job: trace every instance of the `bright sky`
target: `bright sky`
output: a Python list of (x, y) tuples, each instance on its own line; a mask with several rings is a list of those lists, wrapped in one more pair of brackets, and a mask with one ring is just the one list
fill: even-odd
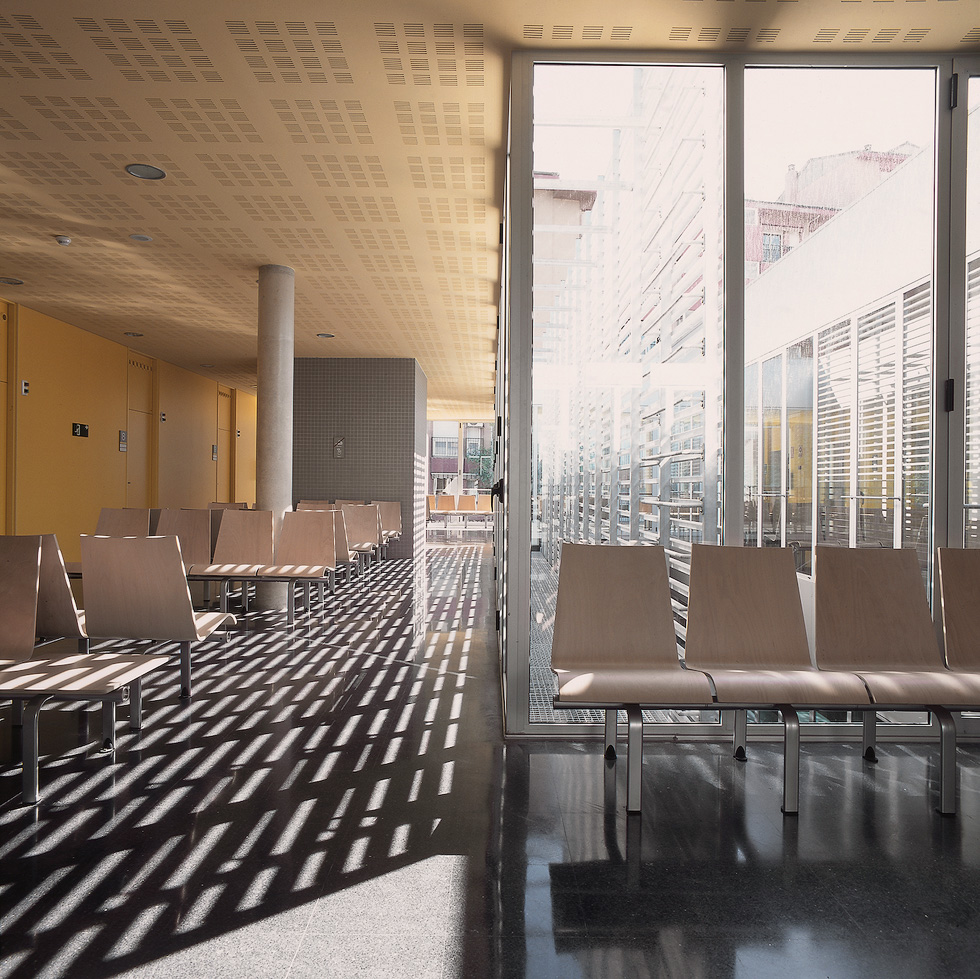
[[(810, 158), (863, 148), (868, 143), (876, 150), (888, 150), (906, 141), (922, 146), (932, 142), (935, 124), (934, 72), (930, 69), (821, 69), (751, 68), (746, 73), (746, 195), (751, 198), (773, 199), (781, 193), (788, 164), (801, 169)], [(573, 112), (581, 119), (592, 121), (621, 118), (629, 109), (635, 66), (608, 65), (569, 65), (536, 67), (534, 95), (536, 120), (567, 122)], [(559, 172), (562, 178), (592, 180), (608, 171), (612, 140), (610, 128), (536, 125), (534, 169)], [(676, 69), (647, 67), (643, 71), (668, 71)], [(697, 68), (676, 70), (721, 71)]]

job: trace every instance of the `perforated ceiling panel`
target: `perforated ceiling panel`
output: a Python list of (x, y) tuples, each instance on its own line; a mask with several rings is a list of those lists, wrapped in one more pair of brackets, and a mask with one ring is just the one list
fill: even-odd
[[(317, 0), (285, 0), (263, 11), (229, 0), (200, 4), (163, 0), (145, 13), (129, 0), (9, 0), (0, 20), (0, 274), (26, 280), (0, 295), (245, 390), (254, 386), (257, 267), (270, 262), (295, 268), (297, 356), (415, 356), (426, 374), (432, 417), (485, 417), (492, 411), (508, 65), (513, 48), (853, 51), (972, 51), (980, 48), (980, 7), (975, 0), (925, 0), (873, 3), (869, 0), (624, 0), (617, 4), (570, 0), (557, 5), (461, 0), (438, 9), (414, 0), (373, 0), (326, 6)], [(168, 173), (163, 181), (138, 181), (123, 169), (133, 162), (153, 163)], [(55, 244), (56, 233), (73, 238), (68, 248)]]

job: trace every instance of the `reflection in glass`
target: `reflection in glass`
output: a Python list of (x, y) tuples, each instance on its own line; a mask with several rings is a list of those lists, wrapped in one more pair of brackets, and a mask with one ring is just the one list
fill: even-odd
[(968, 107), (966, 246), (967, 259), (966, 332), (966, 433), (965, 458), (965, 547), (980, 547), (980, 77), (970, 77), (967, 91)]
[[(745, 365), (762, 365), (763, 491), (772, 501), (761, 509), (765, 527), (758, 541), (794, 547), (799, 572), (812, 573), (812, 542), (859, 546), (916, 547), (927, 580), (931, 561), (930, 495), (932, 454), (934, 130), (935, 72), (931, 69), (814, 69), (752, 68), (745, 74)], [(785, 383), (777, 389), (775, 367), (785, 361)], [(774, 516), (778, 496), (781, 526)]]
[(533, 314), (532, 407), (532, 720), (551, 720), (550, 625), (554, 611), (554, 578), (563, 539), (605, 544), (662, 543), (668, 552), (679, 643), (683, 643), (691, 543), (720, 541), (721, 503), (723, 244), (723, 72), (717, 67), (602, 65), (537, 65), (534, 78)]

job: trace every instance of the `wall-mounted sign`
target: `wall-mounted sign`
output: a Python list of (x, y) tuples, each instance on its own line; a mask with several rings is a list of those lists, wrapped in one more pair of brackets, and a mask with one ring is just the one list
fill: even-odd
[(72, 436), (89, 438), (89, 427), (87, 424), (77, 423), (72, 423)]

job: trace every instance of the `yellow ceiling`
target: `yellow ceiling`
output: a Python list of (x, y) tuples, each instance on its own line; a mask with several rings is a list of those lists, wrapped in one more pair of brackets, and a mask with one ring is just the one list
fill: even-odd
[[(629, 0), (620, 3), (402, 0), (348, 2), (220, 0), (207, 4), (168, 0), (144, 8), (129, 0), (10, 0), (0, 13), (0, 275), (24, 279), (21, 286), (0, 286), (0, 296), (229, 384), (249, 389), (255, 385), (256, 271), (264, 263), (288, 265), (296, 270), (296, 356), (416, 357), (427, 375), (430, 417), (482, 418), (492, 415), (508, 65), (513, 49), (527, 47), (782, 51), (977, 51), (980, 47), (980, 1), (968, 0)], [(139, 181), (123, 171), (126, 163), (147, 161), (168, 171), (163, 181)]]

